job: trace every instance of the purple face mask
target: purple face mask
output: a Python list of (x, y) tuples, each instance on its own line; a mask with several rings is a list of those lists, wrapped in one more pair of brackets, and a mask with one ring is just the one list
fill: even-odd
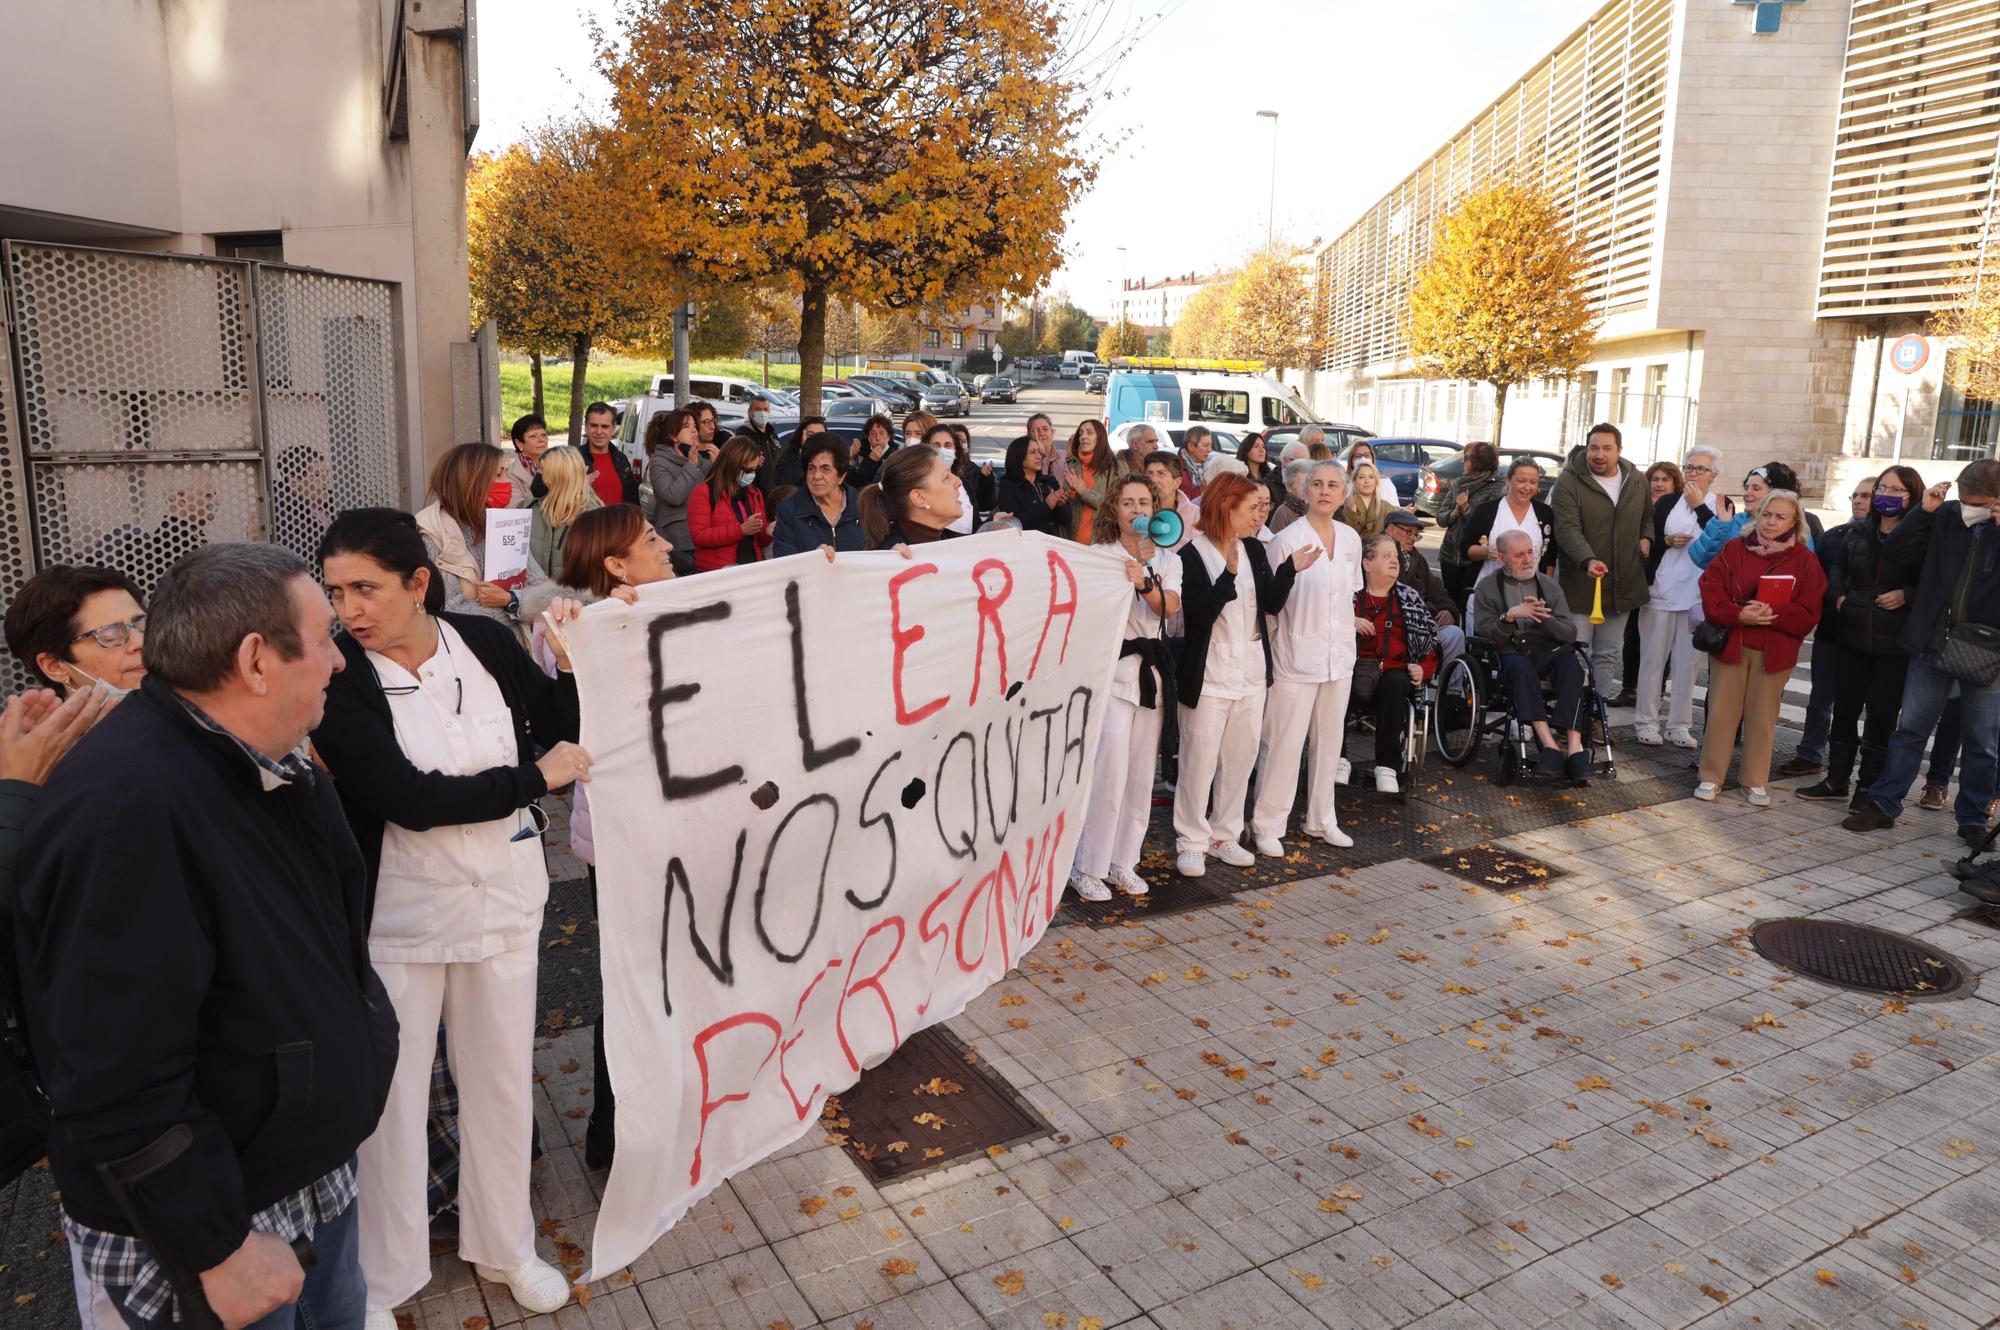
[(1876, 493), (1872, 500), (1873, 511), (1884, 516), (1899, 516), (1905, 511), (1908, 501), (1906, 496), (1892, 494)]

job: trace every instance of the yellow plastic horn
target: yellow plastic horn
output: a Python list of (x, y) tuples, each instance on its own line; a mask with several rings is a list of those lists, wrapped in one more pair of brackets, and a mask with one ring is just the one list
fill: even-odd
[(1603, 577), (1595, 578), (1593, 610), (1588, 621), (1594, 625), (1605, 623), (1605, 618), (1602, 607), (1602, 591)]

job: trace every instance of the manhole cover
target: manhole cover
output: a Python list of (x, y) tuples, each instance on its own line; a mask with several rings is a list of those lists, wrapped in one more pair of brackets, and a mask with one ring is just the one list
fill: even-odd
[(1431, 856), (1418, 861), (1478, 885), (1502, 892), (1546, 888), (1549, 882), (1567, 876), (1566, 872), (1528, 856), (1498, 849), (1490, 845), (1483, 844), (1460, 850)]
[(1848, 989), (1906, 996), (1939, 997), (1955, 994), (1967, 986), (1967, 974), (1956, 960), (1911, 938), (1872, 928), (1825, 920), (1783, 919), (1762, 922), (1751, 929), (1751, 943), (1764, 958), (1804, 976)]
[(1052, 1133), (1052, 1126), (1020, 1098), (1011, 1086), (946, 1029), (933, 1026), (913, 1035), (887, 1061), (864, 1073), (857, 1084), (842, 1095), (828, 1098), (827, 1126), (846, 1135), (845, 1148), (876, 1183), (900, 1180), (988, 1153), (989, 1147), (1007, 1146)]
[(1179, 877), (1170, 869), (1148, 873), (1149, 893), (1143, 897), (1130, 897), (1114, 888), (1111, 901), (1087, 902), (1066, 889), (1057, 922), (1082, 922), (1096, 928), (1115, 927), (1127, 920), (1206, 909), (1226, 903), (1227, 896), (1200, 880)]

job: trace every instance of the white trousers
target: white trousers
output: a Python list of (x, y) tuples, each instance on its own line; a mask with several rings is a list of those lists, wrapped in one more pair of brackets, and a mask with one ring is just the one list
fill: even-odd
[(1195, 708), (1179, 707), (1180, 744), (1179, 769), (1173, 812), (1177, 851), (1208, 851), (1215, 841), (1240, 841), (1249, 780), (1257, 755), (1267, 690), (1254, 686), (1248, 697), (1232, 700), (1204, 697)]
[(1305, 831), (1312, 836), (1338, 826), (1335, 810), (1336, 770), (1341, 754), (1352, 676), (1331, 682), (1309, 683), (1278, 681), (1270, 687), (1263, 720), (1263, 751), (1258, 776), (1258, 793), (1249, 826), (1254, 837), (1282, 838), (1296, 797), (1302, 749), (1308, 762)]
[(1658, 726), (1662, 688), (1670, 664), (1671, 678), (1666, 728), (1691, 728), (1696, 665), (1689, 611), (1658, 610), (1648, 605), (1638, 610), (1641, 656), (1636, 716), (1638, 726)]
[(374, 962), (401, 1026), (399, 1058), (382, 1119), (358, 1153), (359, 1251), (371, 1311), (393, 1309), (414, 1297), (431, 1278), (427, 1189), (428, 1145), (426, 1128), (438, 1024), (444, 1018), (448, 1061), (460, 1099), (459, 1246), (464, 1261), (509, 1271), (536, 1258), (530, 1187), (533, 1110), (532, 1052), (539, 944), (469, 963), (433, 964)]
[(1113, 697), (1106, 712), (1094, 768), (1091, 798), (1077, 846), (1073, 872), (1102, 880), (1113, 867), (1135, 871), (1149, 822), (1156, 761), (1163, 718), (1160, 708), (1147, 708)]

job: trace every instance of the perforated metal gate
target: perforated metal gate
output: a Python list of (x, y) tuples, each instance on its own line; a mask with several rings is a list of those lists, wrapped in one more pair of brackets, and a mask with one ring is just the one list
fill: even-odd
[[(0, 598), (7, 602), (35, 568), (58, 562), (98, 562), (120, 568), (148, 592), (173, 561), (211, 540), (273, 540), (308, 558), (335, 512), (363, 505), (406, 505), (400, 318), (395, 284), (265, 264), (12, 242), (3, 249), (12, 323), (4, 340), (14, 364), (0, 385)], [(12, 690), (28, 680), (10, 656), (0, 663), (0, 682)]]

